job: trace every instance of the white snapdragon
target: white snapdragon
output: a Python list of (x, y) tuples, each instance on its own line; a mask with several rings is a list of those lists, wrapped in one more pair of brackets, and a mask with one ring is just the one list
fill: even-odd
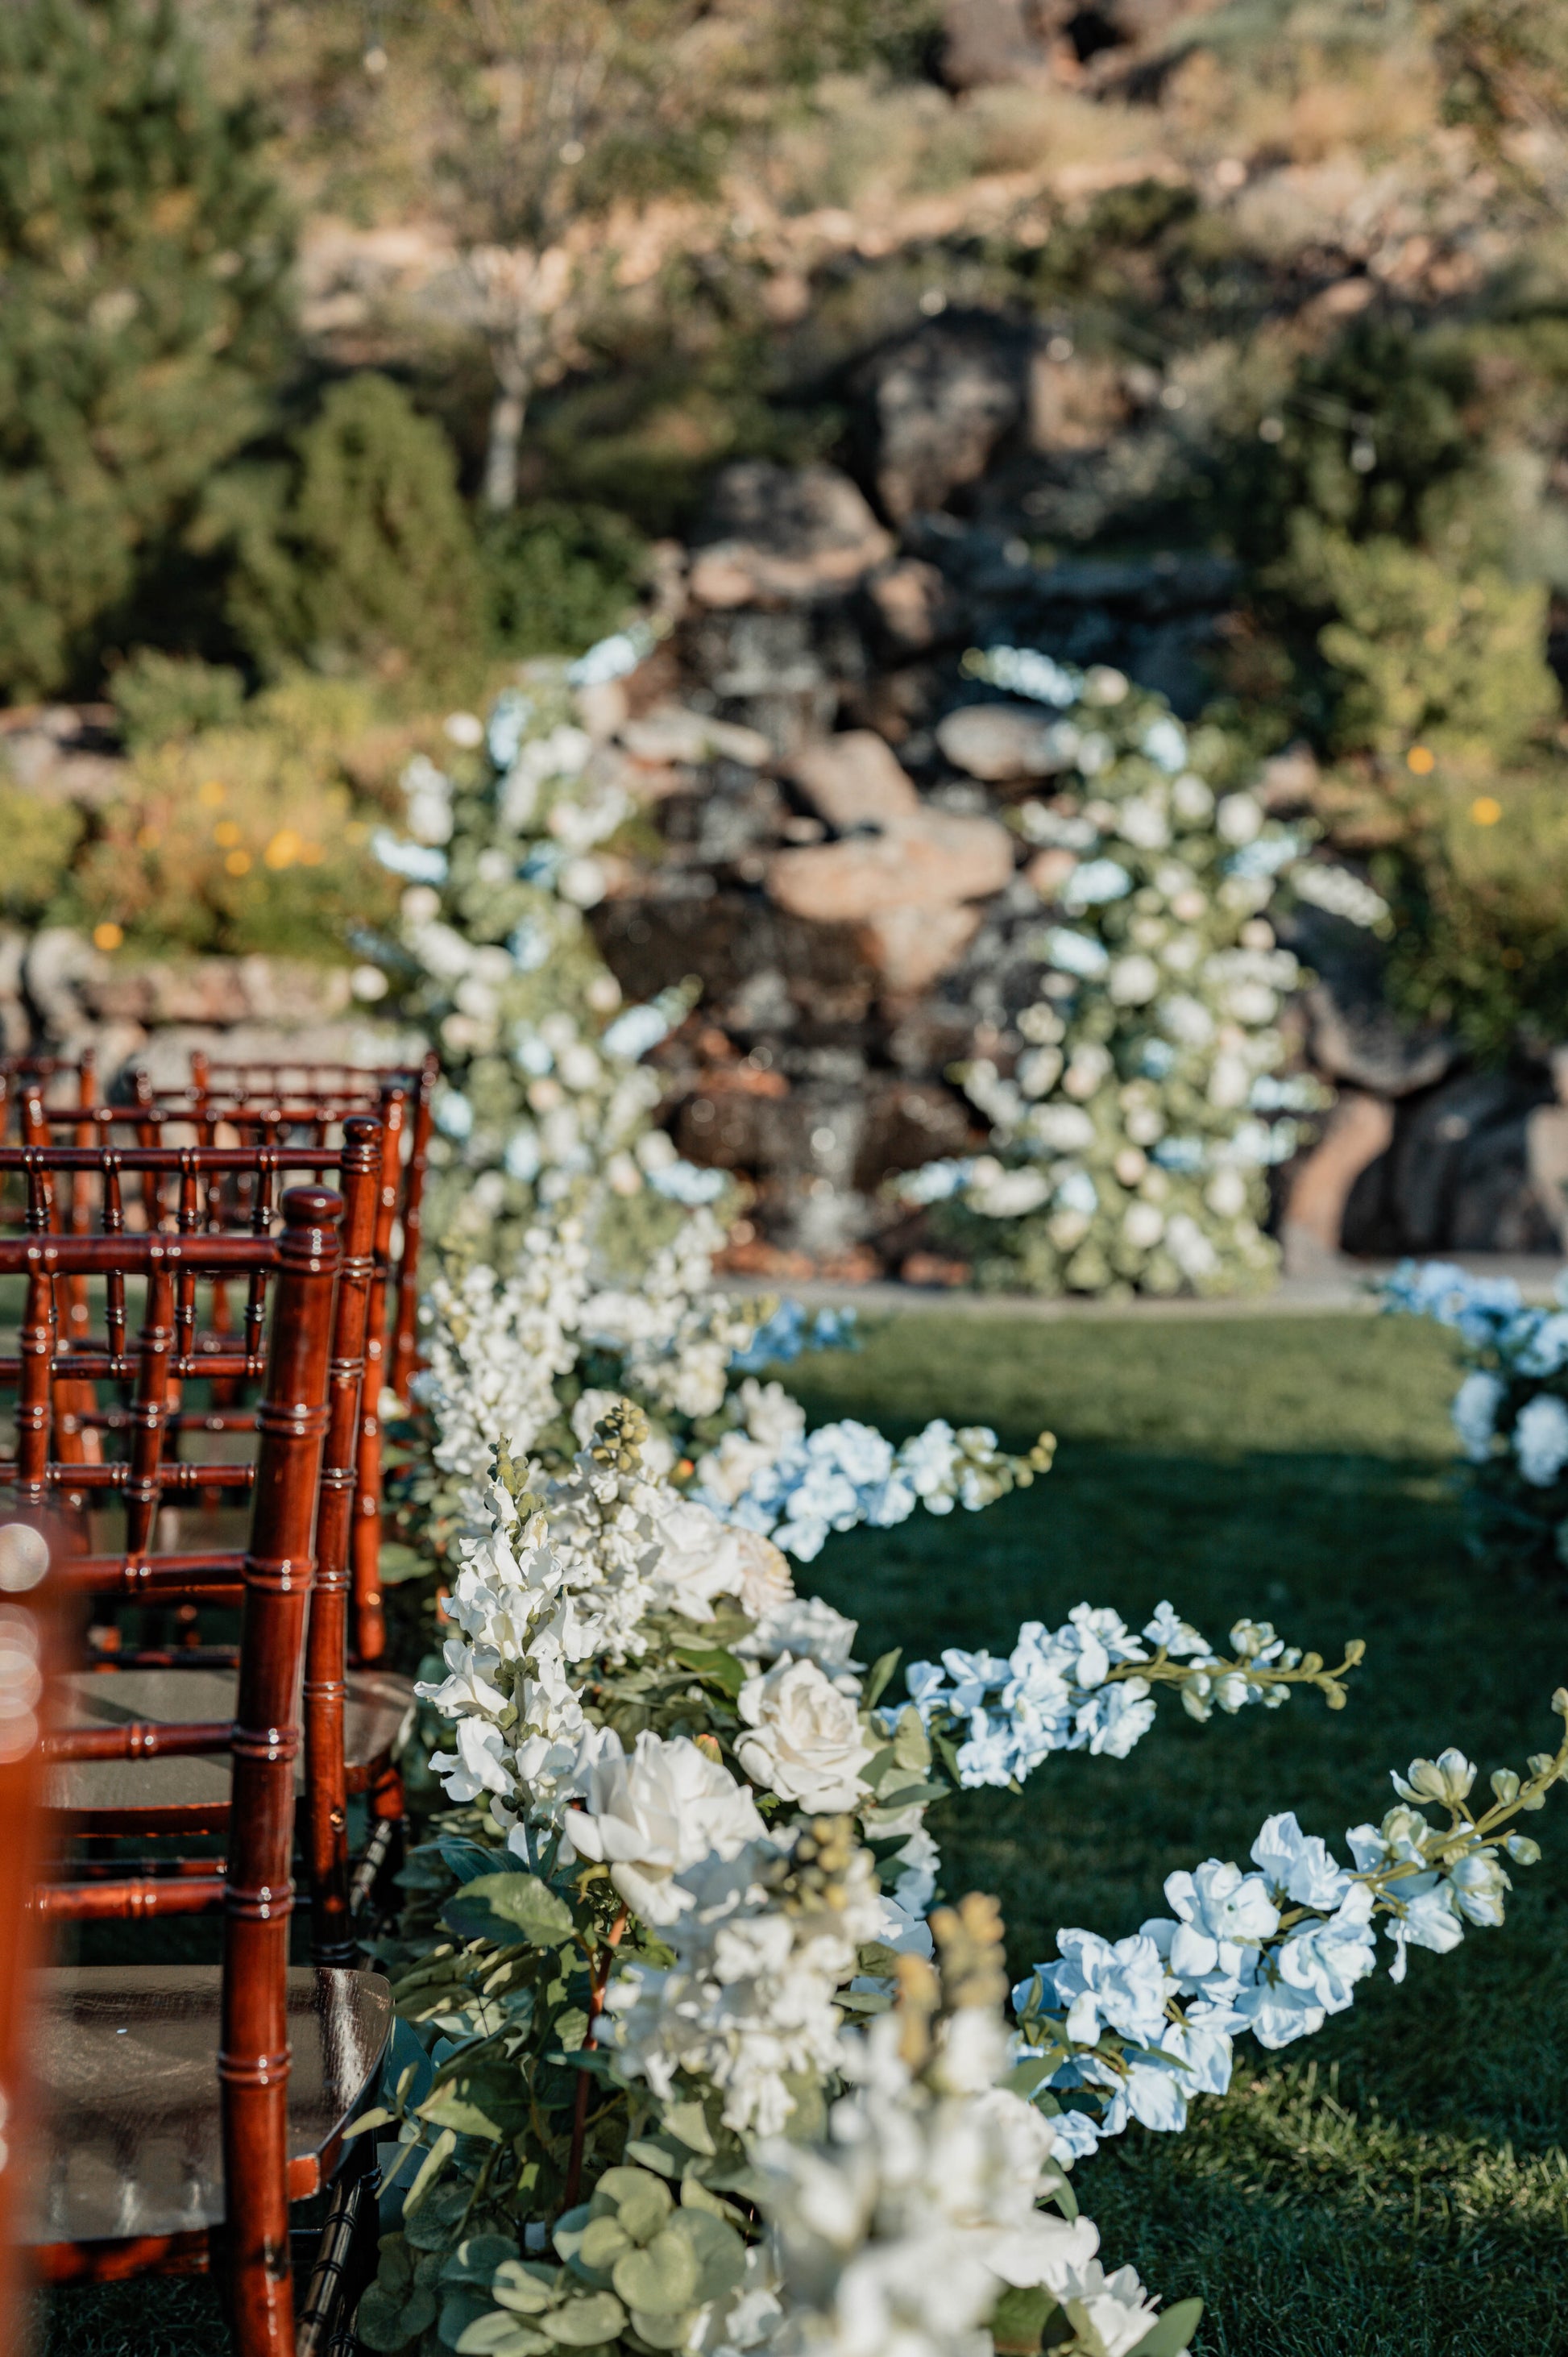
[(983, 2345), (983, 2330), (1004, 2288), (1043, 2287), (1062, 2305), (1075, 2351), (1128, 2352), (1149, 2331), (1155, 2312), (1132, 2268), (1107, 2276), (1096, 2256), (1099, 2236), (1090, 2221), (1047, 2214), (1036, 2206), (1055, 2180), (1054, 2135), (1015, 2098), (991, 2087), (944, 2093), (941, 2057), (918, 2082), (900, 2060), (897, 2020), (890, 2018), (845, 2040), (843, 2067), (853, 2086), (832, 2108), (828, 2138), (816, 2147), (775, 2141), (761, 2147), (762, 2201), (777, 2240), (785, 2320), (773, 2347), (793, 2357), (950, 2357)]
[(843, 2016), (836, 1999), (855, 1972), (857, 1948), (882, 1934), (884, 1911), (868, 1853), (856, 1849), (829, 1903), (779, 1903), (778, 1876), (789, 1861), (797, 1835), (787, 1832), (776, 1840), (750, 1845), (727, 1861), (715, 1854), (682, 1878), (691, 1901), (661, 1932), (674, 1960), (667, 1968), (635, 1961), (622, 1965), (607, 1994), (618, 2069), (625, 2077), (643, 2079), (660, 2100), (670, 2100), (682, 2077), (722, 2089), (724, 2122), (737, 2130), (767, 2136), (781, 2132), (797, 2106), (791, 2083), (834, 2074)]

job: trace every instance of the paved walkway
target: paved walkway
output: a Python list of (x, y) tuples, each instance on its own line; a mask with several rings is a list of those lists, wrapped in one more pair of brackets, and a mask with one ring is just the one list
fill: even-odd
[[(980, 1293), (964, 1288), (922, 1287), (889, 1281), (855, 1286), (818, 1280), (783, 1283), (769, 1288), (810, 1307), (855, 1308), (867, 1315), (939, 1311), (966, 1316), (1033, 1319), (1191, 1318), (1377, 1313), (1380, 1306), (1374, 1285), (1396, 1266), (1393, 1261), (1349, 1261), (1313, 1275), (1284, 1276), (1274, 1289), (1262, 1295), (1208, 1299), (1142, 1297), (1111, 1302), (1079, 1297), (1046, 1298), (1017, 1293)], [(1458, 1254), (1430, 1256), (1453, 1260), (1474, 1275), (1513, 1277), (1528, 1301), (1548, 1301), (1565, 1263), (1548, 1255)], [(743, 1296), (750, 1287), (733, 1277), (721, 1281), (723, 1290)]]

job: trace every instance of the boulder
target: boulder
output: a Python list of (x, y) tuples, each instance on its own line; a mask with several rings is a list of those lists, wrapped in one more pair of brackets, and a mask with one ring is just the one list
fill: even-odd
[(1432, 1088), (1446, 1077), (1459, 1054), (1458, 1044), (1450, 1035), (1430, 1027), (1413, 1028), (1399, 1017), (1388, 1004), (1383, 983), (1384, 950), (1374, 937), (1340, 918), (1307, 906), (1292, 919), (1288, 931), (1289, 942), (1316, 977), (1305, 996), (1308, 1059), (1329, 1078), (1380, 1096), (1399, 1100)]
[(926, 810), (877, 835), (859, 836), (823, 845), (777, 852), (768, 863), (765, 886), (774, 903), (793, 914), (819, 922), (863, 922), (893, 910), (945, 909), (999, 891), (1013, 873), (1013, 841), (1004, 829), (989, 818)]
[(1043, 454), (1079, 453), (1104, 449), (1126, 421), (1129, 405), (1122, 371), (1113, 361), (1077, 356), (1056, 358), (1047, 348), (1030, 356), (1028, 382), (1028, 439), (1033, 449)]
[(1067, 765), (1057, 743), (1054, 722), (1043, 713), (1004, 703), (972, 705), (949, 714), (936, 727), (937, 742), (950, 764), (983, 781), (1000, 782), (1053, 775)]
[(701, 606), (724, 608), (757, 604), (810, 604), (846, 594), (891, 553), (893, 542), (850, 477), (822, 463), (794, 468), (753, 459), (725, 468), (716, 481), (693, 557), (689, 579), (690, 595)]
[(855, 388), (874, 418), (875, 480), (884, 509), (899, 522), (918, 512), (941, 509), (954, 490), (980, 479), (997, 444), (1022, 414), (1023, 395), (1021, 358), (1004, 332), (986, 320), (931, 323), (881, 351), (858, 373)]
[(895, 996), (918, 994), (959, 963), (982, 923), (982, 912), (977, 906), (962, 904), (950, 908), (908, 907), (894, 909), (866, 920), (860, 934), (867, 962), (879, 973), (887, 992)]
[(946, 0), (940, 56), (940, 76), (948, 88), (956, 91), (1036, 79), (1047, 70), (1047, 54), (1035, 30), (1035, 12), (1028, 0)]
[(1451, 1077), (1444, 1084), (1396, 1106), (1393, 1141), (1388, 1151), (1361, 1173), (1345, 1210), (1344, 1242), (1353, 1251), (1384, 1254), (1475, 1251), (1546, 1252), (1555, 1248), (1556, 1236), (1529, 1168), (1529, 1119), (1550, 1088), (1508, 1073), (1471, 1073)]
[(794, 760), (789, 773), (816, 813), (838, 834), (865, 828), (883, 829), (916, 815), (920, 808), (918, 793), (882, 737), (865, 729), (848, 731), (810, 745)]
[(771, 743), (760, 732), (672, 704), (662, 704), (623, 724), (619, 732), (621, 745), (637, 761), (657, 767), (674, 763), (696, 765), (722, 757), (751, 769), (768, 766), (771, 759)]
[(865, 590), (887, 640), (898, 652), (917, 652), (961, 631), (962, 611), (944, 576), (937, 566), (917, 558), (906, 558), (871, 576)]

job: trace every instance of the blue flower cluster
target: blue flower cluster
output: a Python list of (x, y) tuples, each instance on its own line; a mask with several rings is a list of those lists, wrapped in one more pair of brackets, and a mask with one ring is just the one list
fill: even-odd
[(1558, 1280), (1555, 1307), (1527, 1305), (1512, 1279), (1478, 1277), (1454, 1264), (1404, 1262), (1380, 1288), (1386, 1309), (1427, 1317), (1459, 1334), (1470, 1364), (1452, 1404), (1452, 1421), (1465, 1454), (1475, 1466), (1506, 1466), (1510, 1458), (1520, 1480), (1531, 1491), (1552, 1490), (1568, 1470), (1568, 1403), (1562, 1380), (1568, 1375), (1568, 1273)]
[(859, 1347), (855, 1310), (822, 1308), (813, 1318), (798, 1300), (787, 1299), (757, 1329), (750, 1343), (732, 1355), (731, 1369), (739, 1373), (754, 1373), (771, 1364), (789, 1364), (806, 1353), (835, 1350), (853, 1350)]
[[(906, 1674), (908, 1692), (928, 1726), (935, 1716), (969, 1731), (955, 1751), (960, 1779), (966, 1788), (1018, 1783), (1053, 1752), (1083, 1750), (1123, 1758), (1155, 1721), (1155, 1706), (1148, 1682), (1138, 1676), (1112, 1680), (1113, 1666), (1150, 1661), (1150, 1647), (1162, 1647), (1167, 1658), (1215, 1661), (1207, 1641), (1164, 1601), (1138, 1638), (1113, 1610), (1079, 1605), (1056, 1631), (1036, 1621), (1023, 1623), (1010, 1656), (947, 1649), (939, 1663), (914, 1662)], [(1239, 1678), (1235, 1695), (1216, 1694), (1223, 1707), (1236, 1707), (1251, 1697)], [(1272, 1641), (1274, 1657), (1283, 1650)]]
[(863, 1526), (886, 1527), (906, 1521), (919, 1503), (935, 1514), (948, 1513), (958, 1504), (975, 1512), (1008, 1491), (1020, 1477), (1020, 1469), (998, 1451), (994, 1432), (978, 1427), (958, 1432), (940, 1418), (897, 1448), (882, 1433), (858, 1421), (844, 1418), (789, 1442), (756, 1474), (745, 1493), (731, 1504), (708, 1500), (731, 1521), (761, 1533), (802, 1563), (815, 1559), (830, 1534)]

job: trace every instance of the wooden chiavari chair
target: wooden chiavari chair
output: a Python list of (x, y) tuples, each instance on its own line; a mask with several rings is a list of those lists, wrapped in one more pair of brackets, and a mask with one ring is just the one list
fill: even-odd
[[(406, 1373), (412, 1371), (423, 1180), (427, 1154), (434, 1059), (419, 1071), (358, 1072), (348, 1067), (314, 1068), (354, 1077), (359, 1086), (337, 1099), (293, 1103), (276, 1098), (242, 1103), (223, 1095), (218, 1083), (231, 1069), (289, 1077), (286, 1067), (222, 1068), (211, 1085), (160, 1092), (142, 1074), (134, 1076), (135, 1102), (71, 1112), (47, 1104), (38, 1083), (24, 1083), (18, 1118), (23, 1141), (42, 1152), (69, 1134), (77, 1146), (123, 1144), (140, 1148), (179, 1143), (202, 1148), (244, 1144), (281, 1157), (280, 1167), (326, 1168), (316, 1157), (341, 1137), (345, 1120), (375, 1110), (383, 1126), (383, 1158), (374, 1245), (379, 1278), (371, 1304), (359, 1448), (360, 1476), (352, 1526), (353, 1654), (358, 1663), (375, 1664), (385, 1655), (385, 1630), (380, 1567), (382, 1530), (381, 1397), (401, 1352)], [(141, 1185), (124, 1199), (124, 1216), (132, 1229), (193, 1223), (189, 1189), (153, 1178), (141, 1164)], [(81, 1192), (88, 1184), (85, 1165), (60, 1177), (51, 1197), (48, 1225), (81, 1233), (91, 1227)], [(209, 1178), (205, 1215), (211, 1225), (222, 1211), (231, 1223), (243, 1220), (245, 1201), (231, 1173), (225, 1182)], [(213, 1331), (225, 1335), (232, 1326), (225, 1287), (220, 1280), (212, 1286)], [(33, 1207), (0, 1198), (0, 1226), (38, 1222)], [(78, 1445), (74, 1425), (66, 1426), (67, 1444), (94, 1457), (90, 1412)], [(84, 1297), (61, 1305), (80, 1323)], [(91, 1411), (91, 1402), (76, 1399), (74, 1409)]]
[(29, 1092), (51, 1097), (50, 1111), (59, 1111), (64, 1103), (76, 1110), (88, 1110), (101, 1102), (95, 1050), (89, 1047), (77, 1059), (27, 1055), (0, 1056), (0, 1143), (8, 1135), (23, 1095)]
[(36, 1979), (45, 1961), (46, 1922), (31, 1899), (48, 1857), (45, 1742), (47, 1680), (58, 1648), (48, 1540), (42, 1531), (24, 1524), (0, 1524), (0, 1819), (6, 1830), (0, 1850), (0, 2347), (21, 2357), (31, 2349), (33, 2274), (25, 2247), (31, 2165), (38, 2147), (35, 2088)]
[(401, 1231), (394, 1271), (386, 1383), (398, 1398), (405, 1399), (417, 1350), (418, 1268), (423, 1201), (440, 1059), (431, 1050), (417, 1066), (366, 1067), (330, 1062), (224, 1061), (193, 1049), (190, 1059), (190, 1082), (185, 1091), (161, 1092), (162, 1102), (208, 1109), (244, 1107), (254, 1113), (263, 1107), (333, 1108), (338, 1114), (371, 1106), (389, 1083), (401, 1085), (408, 1098), (407, 1152), (402, 1172), (396, 1216)]
[[(103, 1277), (109, 1295), (102, 1372), (132, 1368), (140, 1415), (126, 1464), (92, 1469), (125, 1501), (124, 1548), (99, 1560), (67, 1555), (56, 1563), (59, 1585), (84, 1594), (112, 1580), (133, 1595), (156, 1588), (244, 1597), (238, 1680), (229, 1714), (207, 1722), (96, 1724), (46, 1738), (51, 1777), (108, 1763), (124, 1777), (222, 1753), (230, 1761), (221, 1966), (80, 1967), (45, 1975), (36, 2042), (47, 2116), (28, 2239), (47, 2281), (85, 2281), (220, 2262), (240, 2357), (300, 2357), (321, 2349), (329, 2315), (313, 2297), (296, 2340), (290, 2249), (290, 2203), (330, 2194), (323, 2281), (337, 2272), (341, 2225), (363, 2189), (357, 2157), (343, 2166), (343, 2133), (378, 2072), (391, 2027), (391, 1991), (382, 1978), (326, 1960), (291, 1970), (288, 1950), (301, 1676), (309, 1750), (313, 1706), (306, 1627), (317, 1549), (331, 1541), (333, 1448), (346, 1449), (360, 1368), (338, 1315), (341, 1196), (316, 1187), (285, 1194), (281, 1235), (35, 1236), (0, 1245), (0, 1267), (27, 1275), (21, 1412), (13, 1486), (27, 1523), (82, 1473), (50, 1458), (48, 1362), (33, 1339), (48, 1331), (59, 1276)], [(169, 1368), (176, 1361), (180, 1282), (218, 1273), (273, 1288), (248, 1550), (161, 1561), (147, 1546)], [(124, 1907), (81, 1909), (59, 1884), (39, 1889), (40, 1915), (143, 1911), (134, 1868), (121, 1866)], [(147, 1307), (134, 1351), (128, 1345), (124, 1289), (128, 1278), (145, 1283)], [(357, 1168), (364, 1243), (376, 1146), (367, 1138)], [(363, 1297), (373, 1277), (368, 1251), (349, 1253), (348, 1291)], [(261, 1335), (247, 1327), (245, 1361), (258, 1356)]]
[[(211, 1448), (255, 1427), (255, 1407), (234, 1401), (263, 1374), (262, 1327), (280, 1177), (303, 1166), (340, 1181), (347, 1204), (347, 1249), (334, 1318), (332, 1407), (306, 1674), (305, 1844), (313, 1902), (313, 1953), (324, 1964), (351, 1957), (350, 1892), (369, 1899), (401, 1829), (404, 1805), (396, 1757), (413, 1719), (413, 1686), (383, 1669), (346, 1667), (350, 1540), (360, 1484), (360, 1406), (366, 1337), (379, 1290), (372, 1248), (381, 1209), (382, 1130), (372, 1119), (351, 1115), (334, 1148), (0, 1147), (0, 1173), (26, 1182), (29, 1245), (59, 1236), (61, 1189), (89, 1179), (73, 1199), (102, 1232), (75, 1242), (165, 1243), (170, 1251), (149, 1286), (145, 1328), (163, 1334), (157, 1380), (129, 1349), (124, 1272), (104, 1259), (104, 1338), (62, 1341), (60, 1303), (74, 1279), (0, 1240), (0, 1269), (27, 1266), (30, 1279), (18, 1361), (0, 1363), (0, 1388), (12, 1379), (20, 1390), (16, 1463), (0, 1470), (31, 1503), (47, 1492), (63, 1511), (75, 1561), (69, 1578), (115, 1617), (95, 1630), (91, 1666), (73, 1675), (77, 1707), (103, 1725), (139, 1723), (158, 1770), (128, 1776), (112, 1751), (61, 1772), (58, 1803), (93, 1838), (221, 1832), (227, 1818), (227, 1772), (220, 1763), (192, 1764), (171, 1730), (231, 1707), (234, 1649), (200, 1643), (199, 1607), (238, 1598), (236, 1559), (221, 1548), (179, 1552), (188, 1501), (241, 1500), (256, 1478), (251, 1460), (189, 1462), (177, 1453), (187, 1435)], [(99, 1889), (91, 1878), (50, 1894), (49, 1907), (78, 1917), (204, 1911), (220, 1903), (214, 1875), (176, 1861), (132, 1890), (118, 1874)], [(220, 1239), (264, 1247), (246, 1275), (242, 1328), (220, 1333), (202, 1318), (199, 1287), (239, 1282), (225, 1260), (201, 1254)], [(124, 1647), (117, 1614), (129, 1598), (174, 1611), (184, 1641)], [(126, 1192), (138, 1187), (177, 1199), (176, 1223), (127, 1236)], [(106, 1501), (124, 1512), (123, 1559), (93, 1551)], [(362, 1856), (351, 1862), (347, 1816), (352, 1796), (364, 1796), (372, 1821)], [(229, 1405), (188, 1405), (190, 1384), (226, 1385)], [(90, 1463), (62, 1428), (68, 1424), (105, 1445)], [(80, 1394), (119, 1388), (122, 1405), (81, 1409)], [(243, 1232), (223, 1223), (239, 1210)]]
[(360, 1443), (360, 1479), (352, 1546), (354, 1657), (367, 1665), (381, 1660), (386, 1647), (380, 1564), (382, 1535), (381, 1414), (383, 1391), (403, 1401), (416, 1362), (418, 1293), (424, 1191), (440, 1062), (433, 1052), (417, 1067), (360, 1068), (344, 1064), (271, 1062), (224, 1063), (193, 1050), (188, 1086), (157, 1090), (144, 1072), (131, 1076), (136, 1102), (142, 1112), (188, 1121), (199, 1142), (236, 1135), (264, 1144), (322, 1143), (354, 1112), (377, 1108), (387, 1130), (387, 1153), (376, 1247), (384, 1296), (373, 1305), (368, 1344)]

